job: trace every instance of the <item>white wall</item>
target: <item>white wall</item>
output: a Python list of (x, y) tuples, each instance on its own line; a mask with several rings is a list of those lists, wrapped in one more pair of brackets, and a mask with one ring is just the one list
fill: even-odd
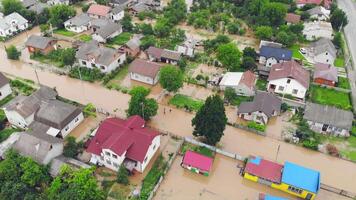
[(121, 11), (121, 12), (111, 16), (111, 19), (114, 21), (119, 21), (119, 20), (123, 19), (124, 15), (124, 11)]
[(70, 22), (66, 22), (65, 24), (64, 22), (65, 29), (72, 32), (79, 33), (83, 32), (88, 30), (89, 25), (77, 26), (71, 25), (71, 23)]
[(317, 55), (314, 56), (314, 62), (318, 62), (322, 63), (329, 64), (333, 65), (335, 59), (329, 52), (325, 51), (324, 53)]
[[(274, 92), (276, 93), (283, 94), (289, 94), (295, 97), (299, 98), (304, 99), (307, 89), (305, 87), (295, 80), (291, 78), (290, 79), (290, 83), (288, 84), (287, 82), (288, 78), (280, 78), (282, 79), (278, 79), (270, 81), (269, 81), (267, 89), (268, 88), (269, 89), (271, 84), (276, 85), (275, 91)], [(294, 89), (298, 90), (296, 94), (292, 94)], [(284, 87), (283, 90), (278, 90), (281, 88), (279, 88), (280, 86)]]
[(241, 113), (240, 112), (239, 117), (249, 121), (255, 121), (256, 123), (263, 124), (267, 124), (269, 118), (264, 113), (257, 111), (255, 112), (253, 112), (249, 114), (250, 113)]
[(52, 149), (48, 151), (48, 152), (45, 158), (44, 159), (42, 164), (46, 165), (51, 162), (54, 158), (62, 154), (63, 152), (63, 143), (57, 143), (52, 145)]
[(77, 116), (61, 130), (61, 134), (63, 138), (64, 138), (74, 129), (84, 120), (84, 116), (82, 112)]
[[(104, 159), (100, 162), (106, 167), (115, 171), (119, 171), (118, 170), (120, 166), (123, 162), (126, 156), (126, 150), (122, 155), (118, 155), (109, 149), (103, 149), (103, 152), (101, 153)], [(108, 152), (111, 155), (107, 155)], [(117, 158), (113, 157), (116, 156), (117, 156)]]
[(330, 135), (348, 137), (350, 135), (348, 130), (342, 128), (338, 128), (334, 126), (330, 125), (329, 126), (326, 131), (322, 131), (323, 124), (315, 122), (309, 121), (308, 122), (308, 123), (311, 129), (316, 132), (321, 133), (332, 134)]
[[(277, 59), (273, 58), (275, 57), (271, 57), (267, 59), (265, 58), (267, 57), (260, 56), (259, 63), (262, 64), (263, 64), (267, 67), (271, 68), (272, 66), (273, 65), (278, 63)], [(279, 61), (282, 62), (284, 61)]]
[(184, 55), (192, 57), (194, 56), (194, 49), (192, 48), (190, 48), (186, 46), (182, 45), (183, 46), (178, 46), (177, 50), (178, 52), (183, 54)]
[(4, 110), (5, 114), (9, 122), (10, 123), (14, 126), (15, 126), (19, 127), (23, 129), (27, 128), (29, 124), (33, 122), (34, 117), (34, 113), (31, 115), (26, 119), (23, 118), (20, 114), (15, 111), (9, 111), (5, 109)]
[(12, 93), (12, 92), (11, 88), (9, 84), (4, 85), (1, 89), (0, 87), (0, 100), (2, 100)]
[[(95, 61), (85, 61), (87, 60), (78, 59), (78, 61), (80, 66), (85, 67), (92, 69), (93, 68), (92, 64), (94, 64), (96, 68), (100, 69), (102, 73), (108, 73), (114, 70), (125, 62), (126, 58), (126, 54), (124, 53), (121, 54), (121, 55), (108, 66), (100, 65), (96, 64)], [(83, 60), (85, 63), (84, 65)]]
[(158, 76), (155, 77), (157, 78), (153, 79), (150, 77), (145, 76), (140, 74), (130, 72), (130, 79), (145, 83), (147, 84), (154, 85), (156, 84), (158, 80)]
[(144, 157), (148, 159), (145, 161), (144, 159), (143, 163), (138, 163), (138, 165), (134, 168), (138, 171), (142, 173), (144, 173), (143, 172), (154, 155), (157, 150), (159, 149), (160, 145), (160, 135), (157, 135), (152, 141), (151, 145), (149, 147), (146, 156)]

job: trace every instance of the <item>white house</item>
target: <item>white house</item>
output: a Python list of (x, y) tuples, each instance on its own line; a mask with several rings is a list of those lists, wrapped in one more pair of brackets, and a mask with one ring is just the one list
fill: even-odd
[(48, 0), (47, 3), (48, 5), (52, 6), (57, 5), (61, 5), (61, 4), (65, 5), (69, 5), (70, 1), (71, 0)]
[(90, 163), (104, 166), (117, 172), (122, 163), (131, 173), (134, 170), (143, 173), (146, 167), (160, 146), (160, 136), (158, 132), (145, 127), (145, 121), (138, 115), (130, 117), (126, 120), (115, 118), (108, 118), (101, 123), (90, 143), (86, 151), (92, 154)]
[(92, 19), (88, 14), (84, 13), (81, 14), (76, 16), (64, 22), (64, 27), (69, 31), (75, 32), (76, 33), (80, 33), (86, 31), (90, 29), (90, 23)]
[(267, 87), (269, 92), (277, 93), (283, 95), (287, 94), (300, 99), (304, 99), (306, 92), (309, 87), (310, 76), (309, 72), (296, 62), (294, 61), (289, 61), (287, 62), (279, 63), (273, 65), (270, 71), (268, 79), (268, 85)]
[(28, 28), (28, 20), (27, 20), (19, 14), (16, 12), (14, 12), (0, 19), (0, 36), (3, 37), (7, 37), (15, 34)]
[(268, 46), (262, 45), (264, 46), (261, 46), (259, 54), (259, 63), (263, 65), (268, 68), (275, 64), (287, 61), (290, 61), (292, 57), (292, 51), (283, 48), (272, 46)]
[(92, 38), (97, 41), (99, 42), (106, 43), (108, 39), (111, 39), (117, 36), (122, 33), (122, 26), (119, 24), (111, 22), (110, 21), (107, 25), (103, 26), (98, 29), (92, 34)]
[(307, 121), (311, 129), (316, 132), (326, 134), (330, 134), (336, 136), (341, 136), (346, 137), (350, 136), (350, 131), (352, 127), (353, 118), (353, 114), (351, 111), (343, 110), (337, 108), (332, 106), (322, 105), (309, 102), (306, 105), (303, 118)]
[(330, 10), (328, 10), (321, 6), (317, 6), (313, 8), (306, 11), (308, 13), (309, 13), (311, 19), (315, 19), (321, 21), (325, 21), (329, 20), (330, 16)]
[(151, 61), (168, 63), (169, 64), (177, 65), (179, 61), (181, 58), (181, 53), (179, 52), (166, 49), (162, 49), (151, 46), (146, 51), (148, 58)]
[(319, 40), (312, 43), (310, 45), (307, 49), (307, 55), (310, 59), (312, 61), (315, 63), (333, 64), (335, 60), (337, 57), (337, 51), (334, 45), (330, 39), (324, 38), (320, 38)]
[(192, 38), (188, 38), (190, 39), (185, 40), (183, 44), (177, 46), (177, 52), (182, 53), (180, 54), (184, 55), (191, 57), (194, 57), (195, 54), (195, 50), (199, 42), (198, 40)]
[(232, 88), (235, 90), (236, 94), (244, 96), (251, 96), (255, 95), (255, 84), (257, 80), (256, 76), (253, 72), (249, 71), (245, 71), (247, 72), (228, 72), (224, 75), (219, 84), (221, 90), (225, 90), (227, 88)]
[(161, 67), (161, 65), (157, 63), (144, 60), (140, 59), (135, 59), (130, 65), (129, 67), (130, 79), (152, 85), (158, 84), (157, 83), (159, 79), (159, 71)]
[(328, 39), (332, 39), (333, 37), (333, 30), (330, 22), (321, 21), (317, 21), (315, 22), (308, 22), (304, 23), (304, 27), (303, 32), (304, 37), (308, 40), (314, 40), (323, 37)]
[(9, 81), (0, 71), (0, 101), (2, 100), (11, 94), (12, 92), (9, 82)]
[(108, 73), (114, 70), (123, 64), (126, 60), (126, 54), (117, 50), (105, 47), (101, 45), (96, 41), (90, 41), (92, 42), (82, 44), (76, 53), (76, 57), (80, 66), (89, 68), (91, 69), (96, 68), (100, 69), (100, 71), (104, 73)]
[(124, 8), (123, 6), (119, 6), (112, 8), (111, 7), (97, 4), (92, 4), (89, 8), (87, 12), (88, 15), (93, 18), (100, 19), (109, 19), (113, 21), (117, 21), (121, 20), (124, 16)]
[(276, 116), (280, 114), (280, 112), (282, 101), (277, 97), (271, 93), (261, 91), (257, 91), (257, 93), (252, 102), (243, 102), (239, 105), (237, 113), (240, 118), (250, 121), (255, 121), (256, 123), (263, 124), (267, 124), (268, 121), (271, 117)]

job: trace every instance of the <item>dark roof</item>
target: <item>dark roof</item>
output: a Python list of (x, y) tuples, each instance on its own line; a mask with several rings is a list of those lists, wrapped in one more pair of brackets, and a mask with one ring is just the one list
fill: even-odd
[(160, 60), (163, 51), (165, 50), (151, 46), (146, 50), (147, 54), (148, 54), (156, 58), (159, 58)]
[(2, 73), (0, 71), (0, 88), (1, 88), (9, 83), (9, 81), (7, 77)]
[(143, 162), (147, 153), (148, 149), (152, 142), (155, 137), (159, 136), (158, 132), (148, 128), (144, 127), (145, 122), (140, 116), (136, 115), (130, 117), (126, 120), (121, 119), (117, 118), (108, 118), (103, 121), (100, 125), (94, 137), (91, 141), (87, 150), (89, 152), (97, 155), (101, 155), (103, 149), (109, 149), (120, 156), (126, 151), (126, 157), (132, 160), (136, 161)]
[(316, 104), (315, 103), (307, 102), (303, 118), (307, 120), (324, 124), (332, 125), (339, 128), (343, 128), (349, 130), (351, 130), (353, 118), (353, 113), (350, 111), (342, 110), (332, 106)]
[(292, 51), (291, 51), (287, 49), (274, 47), (268, 46), (262, 46), (260, 49), (260, 56), (266, 57), (267, 59), (273, 57), (278, 60), (284, 60), (288, 61), (291, 60), (292, 56)]
[(117, 6), (113, 8), (111, 12), (114, 14), (117, 14), (123, 11), (124, 11), (124, 7), (122, 6)]
[(53, 41), (55, 41), (55, 39), (47, 37), (39, 36), (35, 35), (31, 35), (27, 40), (25, 44), (27, 46), (33, 47), (39, 49), (44, 49)]
[(177, 61), (180, 60), (181, 56), (181, 52), (180, 54), (179, 52), (165, 49), (162, 52), (161, 56), (162, 58), (166, 58), (168, 59)]
[(75, 16), (72, 18), (66, 21), (66, 22), (70, 22), (72, 25), (76, 26), (80, 26), (84, 25), (89, 24), (89, 23), (92, 19), (88, 14), (84, 13), (81, 14), (76, 16)]
[(39, 3), (35, 0), (25, 0), (21, 1), (24, 7), (27, 8), (36, 4), (37, 3)]
[(142, 3), (138, 3), (133, 6), (132, 7), (131, 9), (136, 12), (139, 13), (143, 12), (148, 10), (149, 8), (145, 3), (141, 2)]
[(313, 78), (316, 79), (316, 78), (320, 78), (331, 81), (338, 82), (338, 71), (336, 67), (329, 65), (331, 64), (316, 63), (315, 65), (314, 63), (315, 71), (314, 69), (314, 74)]
[(136, 59), (130, 64), (129, 68), (129, 72), (131, 72), (143, 75), (148, 77), (155, 78), (158, 74), (161, 67), (162, 66), (157, 63), (156, 63), (140, 59)]
[(252, 102), (242, 102), (238, 108), (238, 114), (243, 113), (250, 113), (258, 111), (260, 111), (267, 115), (269, 117), (271, 117), (275, 111), (280, 112), (282, 101), (277, 97), (272, 94), (267, 92), (257, 91), (257, 93)]
[(40, 3), (37, 3), (29, 8), (29, 10), (36, 12), (37, 14), (41, 14), (44, 10), (46, 8), (48, 8), (48, 5), (44, 3), (38, 2)]
[(294, 79), (306, 88), (309, 88), (310, 75), (308, 71), (295, 61), (285, 61), (287, 62), (278, 63), (273, 65), (271, 69), (269, 74), (268, 81), (284, 78), (292, 78)]
[(42, 140), (46, 141), (50, 143), (59, 143), (63, 141), (60, 138), (54, 137), (48, 134), (47, 133), (47, 132), (50, 128), (50, 126), (39, 122), (33, 121), (29, 126), (27, 133), (32, 135)]

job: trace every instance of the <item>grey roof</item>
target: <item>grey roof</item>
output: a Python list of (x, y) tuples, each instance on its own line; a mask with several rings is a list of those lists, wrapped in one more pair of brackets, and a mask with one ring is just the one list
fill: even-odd
[(332, 125), (333, 126), (344, 129), (351, 130), (353, 118), (353, 113), (350, 111), (342, 110), (332, 106), (322, 105), (309, 102), (307, 102), (303, 118), (306, 120), (324, 124)]
[(66, 126), (76, 117), (82, 112), (79, 108), (70, 104), (66, 103), (56, 100), (51, 100), (47, 102), (43, 102), (40, 108), (36, 114), (35, 115), (35, 121), (40, 122), (47, 125), (58, 129), (61, 130)]
[(35, 35), (31, 35), (28, 39), (25, 44), (27, 46), (29, 46), (40, 49), (45, 49), (50, 43), (51, 42), (55, 40), (55, 39), (47, 37), (39, 36)]
[(66, 21), (66, 22), (70, 22), (72, 25), (76, 26), (80, 26), (88, 24), (92, 19), (88, 14), (84, 13), (81, 14), (76, 16)]
[(9, 84), (9, 81), (7, 77), (3, 75), (4, 74), (0, 72), (0, 88), (1, 88), (6, 85)]
[(112, 0), (110, 1), (114, 4), (125, 5), (131, 2), (133, 0)]
[(317, 6), (315, 7), (310, 9), (305, 12), (309, 13), (311, 15), (322, 15), (326, 14), (322, 12), (322, 7), (321, 6)]
[(287, 49), (274, 47), (268, 46), (262, 46), (260, 49), (260, 56), (266, 57), (267, 59), (273, 57), (278, 60), (291, 60), (292, 56), (292, 51), (291, 51)]
[(25, 8), (27, 8), (36, 4), (37, 3), (39, 3), (35, 0), (22, 0), (22, 3)]
[(27, 133), (32, 135), (42, 140), (46, 141), (50, 143), (59, 143), (63, 141), (60, 138), (54, 137), (48, 134), (47, 133), (47, 132), (50, 128), (50, 126), (39, 122), (33, 121), (29, 126)]
[(326, 51), (328, 51), (335, 59), (337, 52), (337, 51), (334, 45), (331, 40), (330, 40), (326, 38), (320, 38), (320, 39), (312, 43), (310, 46), (314, 50), (314, 54), (317, 55), (324, 53)]
[(93, 19), (91, 22), (91, 26), (93, 27), (100, 28), (105, 26), (111, 22), (107, 19)]
[(165, 49), (162, 52), (161, 56), (162, 58), (166, 58), (177, 61), (180, 60), (181, 56), (181, 52), (180, 54), (179, 52)]
[(14, 12), (10, 14), (6, 16), (5, 16), (4, 20), (5, 18), (6, 23), (11, 24), (14, 19), (18, 25), (22, 25), (28, 23), (28, 20), (26, 19), (16, 12)]
[(331, 81), (338, 82), (338, 72), (337, 68), (328, 64), (318, 63), (314, 64), (314, 66), (315, 68), (313, 78), (316, 79), (316, 78), (320, 78)]
[(22, 133), (21, 133), (19, 138), (17, 142), (13, 146), (21, 155), (28, 156), (32, 158), (38, 162), (44, 164), (45, 159), (47, 156), (49, 151), (52, 147), (53, 144), (62, 143), (62, 142), (59, 138), (56, 142), (46, 140), (37, 136), (38, 135), (29, 134), (24, 132)]
[(106, 65), (107, 66), (113, 62), (121, 53), (120, 53), (116, 50), (99, 45), (99, 43), (95, 41), (90, 41), (92, 42), (84, 43), (81, 45), (76, 53), (76, 57), (77, 59), (86, 60), (90, 60), (95, 59), (95, 63), (98, 64)]
[(110, 11), (114, 14), (117, 14), (123, 11), (124, 11), (124, 6), (116, 6)]
[(243, 113), (251, 113), (256, 111), (260, 111), (267, 115), (269, 117), (273, 116), (274, 111), (275, 112), (280, 112), (282, 101), (277, 97), (272, 94), (267, 92), (257, 91), (257, 93), (252, 102), (242, 102), (238, 108), (238, 114)]
[(36, 12), (37, 14), (41, 14), (42, 13), (44, 9), (49, 7), (47, 4), (39, 2), (40, 3), (37, 3), (30, 7), (29, 10)]
[(132, 11), (133, 10), (138, 13), (145, 11), (146, 11), (150, 8), (144, 3), (143, 2), (136, 4), (132, 7)]
[(116, 23), (111, 22), (106, 25), (100, 28), (96, 32), (96, 34), (100, 35), (102, 38), (106, 39), (112, 35), (114, 33), (122, 29), (122, 26), (121, 25)]
[(4, 19), (0, 19), (0, 29), (5, 30), (9, 29), (10, 27), (6, 22)]
[(139, 49), (140, 47), (141, 42), (140, 39), (144, 36), (140, 34), (135, 34), (137, 35), (134, 35), (132, 39), (129, 40), (126, 44), (127, 47), (133, 50)]

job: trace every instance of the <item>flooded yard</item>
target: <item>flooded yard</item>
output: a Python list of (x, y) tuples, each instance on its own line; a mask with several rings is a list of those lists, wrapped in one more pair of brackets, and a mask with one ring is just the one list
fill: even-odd
[(92, 117), (92, 116), (85, 118), (83, 122), (81, 122), (79, 126), (74, 129), (69, 135), (70, 136), (75, 137), (77, 142), (82, 140), (86, 138), (86, 137), (90, 135), (91, 131), (95, 129), (99, 126), (100, 122), (106, 118), (106, 116), (102, 114), (97, 113), (97, 117)]

